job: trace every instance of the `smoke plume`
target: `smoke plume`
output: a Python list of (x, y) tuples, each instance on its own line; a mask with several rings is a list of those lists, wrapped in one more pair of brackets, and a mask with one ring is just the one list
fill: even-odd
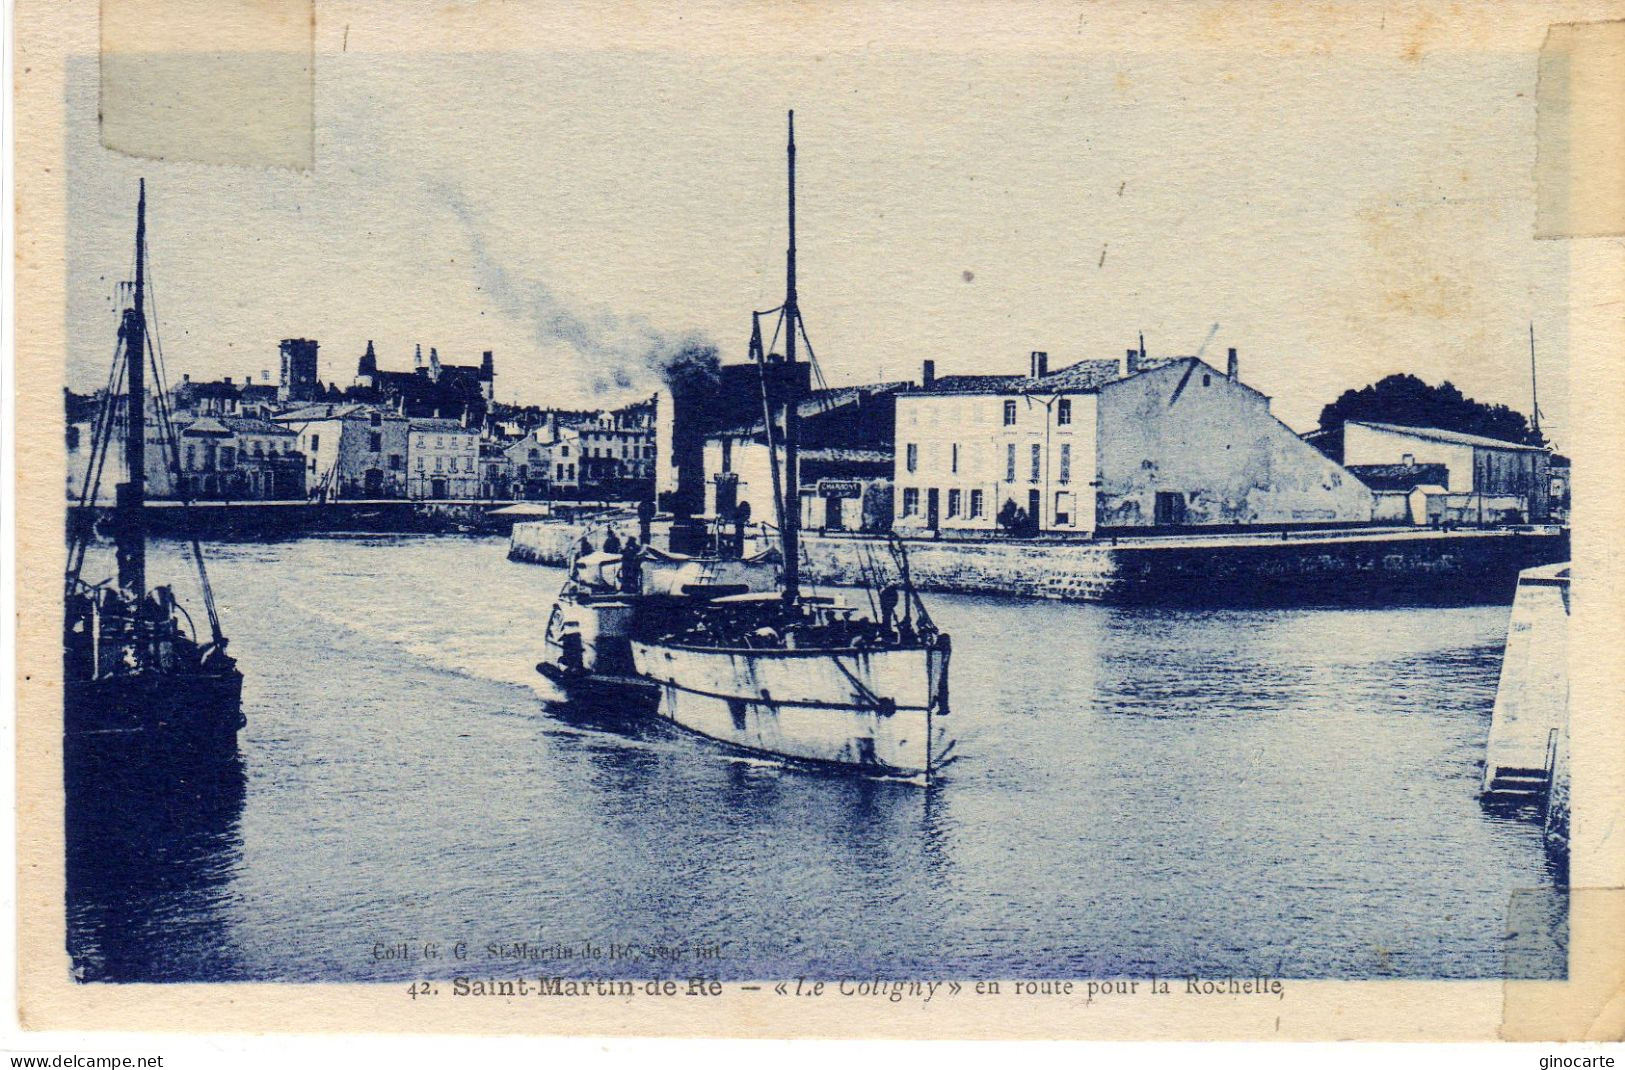
[(532, 338), (543, 347), (564, 343), (584, 357), (584, 384), (593, 394), (651, 392), (664, 385), (676, 391), (701, 389), (718, 381), (718, 348), (700, 332), (675, 333), (659, 330), (641, 315), (620, 315), (607, 310), (585, 312), (569, 305), (541, 280), (517, 277), (490, 249), (476, 211), (460, 190), (444, 186), (437, 189), (465, 230), (472, 255), (472, 266), (480, 286), (503, 314), (529, 327)]

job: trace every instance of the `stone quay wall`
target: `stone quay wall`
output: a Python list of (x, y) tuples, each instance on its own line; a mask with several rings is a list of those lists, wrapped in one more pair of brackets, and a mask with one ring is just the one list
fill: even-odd
[[(1566, 558), (1568, 535), (1549, 528), (1524, 531), (1423, 532), (1345, 532), (1150, 538), (1113, 540), (904, 539), (912, 579), (920, 590), (1156, 605), (1201, 604), (1250, 605), (1511, 603), (1520, 569)], [(898, 575), (886, 540), (872, 536), (805, 533), (803, 575), (813, 583), (856, 587), (878, 575), (886, 583)], [(559, 520), (515, 524), (508, 555), (513, 559), (562, 567), (581, 533), (580, 526)], [(635, 532), (635, 520), (616, 527), (621, 539)]]

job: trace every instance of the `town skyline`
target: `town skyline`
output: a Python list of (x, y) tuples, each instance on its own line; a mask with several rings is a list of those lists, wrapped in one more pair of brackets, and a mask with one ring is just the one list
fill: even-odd
[[(1396, 61), (1338, 59), (1342, 75), (1370, 77), (1366, 108), (1393, 105), (1379, 131), (1355, 123), (1350, 102), (1318, 96), (1313, 59), (1282, 61), (1261, 72), (1224, 58), (1200, 57), (1179, 71), (1050, 58), (967, 73), (951, 100), (909, 104), (894, 116), (828, 104), (840, 84), (884, 96), (910, 78), (947, 79), (943, 63), (919, 57), (893, 71), (849, 57), (793, 64), (772, 83), (800, 103), (802, 300), (823, 372), (835, 385), (917, 378), (925, 358), (945, 374), (1014, 372), (1038, 349), (1056, 364), (1118, 357), (1144, 333), (1152, 357), (1240, 351), (1243, 373), (1293, 429), (1306, 432), (1337, 395), (1400, 371), (1529, 413), (1528, 324), (1534, 320), (1541, 360), (1541, 424), (1561, 447), (1567, 416), (1565, 331), (1565, 250), (1528, 237), (1533, 63), (1483, 57), (1442, 57), (1414, 70)], [(480, 57), (481, 80), (460, 81), (472, 59), (418, 72), (392, 59), (337, 56), (325, 70), (312, 175), (192, 167), (149, 191), (153, 274), (170, 372), (208, 379), (270, 371), (281, 337), (318, 339), (322, 381), (347, 386), (369, 338), (384, 369), (407, 371), (417, 343), (459, 364), (490, 348), (504, 369), (495, 398), (506, 403), (611, 408), (659, 386), (645, 354), (684, 338), (708, 340), (726, 361), (744, 359), (751, 307), (770, 306), (782, 288), (783, 200), (779, 102), (750, 101), (671, 57), (597, 57), (541, 72), (513, 57)], [(69, 387), (98, 386), (117, 264), (125, 264), (134, 185), (145, 165), (99, 148), (93, 126), (70, 126)], [(398, 116), (430, 104), (475, 109), (487, 120), (431, 144)], [(1265, 125), (1249, 100), (1283, 91), (1299, 122)], [(679, 117), (696, 108), (732, 115), (687, 138)], [(1460, 92), (1464, 63), (1507, 92)], [(1006, 111), (1001, 131), (962, 121), (997, 104)], [(84, 70), (70, 93), (94, 94), (93, 65)], [(1328, 168), (1327, 153), (1346, 153), (1359, 167)], [(587, 83), (603, 85), (602, 100), (581, 101)]]

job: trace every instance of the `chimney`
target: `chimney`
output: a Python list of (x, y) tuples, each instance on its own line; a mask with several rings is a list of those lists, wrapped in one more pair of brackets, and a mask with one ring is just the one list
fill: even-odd
[(1030, 357), (1030, 374), (1032, 378), (1040, 378), (1048, 375), (1047, 352), (1041, 351), (1032, 351)]
[(188, 384), (190, 383), (190, 377), (189, 373), (183, 373), (182, 382)]
[(229, 386), (233, 384), (232, 376), (225, 376), (223, 380), (225, 385)]
[(1139, 363), (1140, 351), (1136, 348), (1130, 347), (1126, 351), (1125, 376), (1131, 376), (1137, 373), (1139, 369)]
[(1234, 346), (1228, 349), (1227, 370), (1227, 378), (1234, 382), (1238, 379), (1239, 369), (1239, 364), (1237, 350)]
[(922, 387), (926, 389), (931, 389), (934, 385), (936, 380), (935, 365), (934, 360), (927, 359), (923, 361), (922, 370)]
[(262, 370), (261, 375), (261, 379), (262, 383), (268, 384), (272, 382), (269, 370)]
[(415, 349), (414, 362), (414, 367), (419, 368), (423, 367), (423, 360), (421, 344), (417, 344)]

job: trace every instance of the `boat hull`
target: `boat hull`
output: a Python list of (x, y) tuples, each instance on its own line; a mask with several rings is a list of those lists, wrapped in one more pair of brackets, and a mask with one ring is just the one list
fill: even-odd
[(745, 751), (873, 776), (924, 782), (938, 769), (949, 745), (944, 722), (947, 651), (923, 648), (852, 650), (779, 650), (709, 649), (633, 641), (630, 648), (638, 675), (659, 687), (658, 715), (683, 728)]
[(67, 678), (64, 687), (64, 749), (69, 762), (79, 759), (146, 761), (225, 760), (236, 754), (237, 734), (246, 722), (241, 709), (242, 675), (234, 669), (216, 673), (150, 673), (106, 676), (97, 679)]

